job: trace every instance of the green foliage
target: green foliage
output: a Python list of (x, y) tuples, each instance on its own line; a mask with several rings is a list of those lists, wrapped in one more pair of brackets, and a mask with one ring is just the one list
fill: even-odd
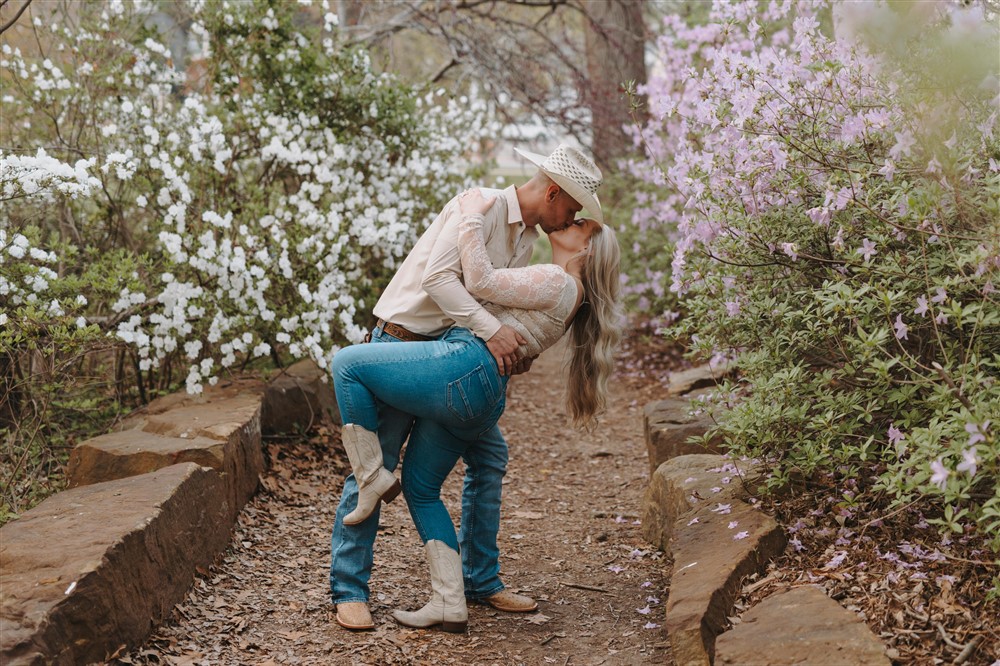
[(388, 75), (375, 73), (364, 50), (341, 47), (334, 24), (295, 2), (209, 0), (168, 6), (200, 49), (192, 63), (175, 63), (148, 15), (157, 5), (128, 2), (52, 5), (50, 19), (36, 23), (30, 51), (3, 45), (4, 121), (0, 128), (0, 275), (0, 374), (5, 382), (0, 398), (2, 512), (12, 516), (37, 499), (75, 441), (106, 429), (118, 415), (183, 385), (193, 393), (250, 364), (310, 357), (324, 367), (340, 345), (361, 339), (374, 300), (422, 229), (449, 198), (468, 184), (468, 170), (461, 160), (492, 129), (481, 102), (422, 95)]

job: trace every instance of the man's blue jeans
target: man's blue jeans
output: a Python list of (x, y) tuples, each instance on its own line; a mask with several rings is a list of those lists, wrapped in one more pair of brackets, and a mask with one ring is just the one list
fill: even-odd
[[(466, 595), (474, 599), (492, 595), (505, 587), (499, 578), (499, 551), (496, 541), (499, 526), (502, 483), (508, 459), (507, 445), (495, 422), (503, 410), (506, 379), (496, 374), (496, 365), (484, 344), (465, 329), (452, 329), (436, 342), (404, 343), (385, 349), (348, 348), (337, 354), (331, 368), (336, 384), (338, 375), (354, 372), (352, 380), (370, 382), (370, 391), (386, 399), (374, 405), (362, 390), (355, 395), (338, 387), (338, 402), (344, 422), (378, 430), (385, 466), (391, 470), (397, 466), (403, 441), (410, 435), (403, 475), (404, 488), (416, 526), (424, 542), (435, 537), (457, 548), (453, 525), (439, 497), (440, 484), (461, 456), (468, 466), (463, 490), (461, 531), (457, 538), (461, 543)], [(330, 578), (333, 603), (367, 601), (379, 509), (359, 525), (343, 526), (343, 517), (357, 505), (357, 486), (353, 474), (347, 478), (332, 533)], [(377, 328), (373, 332), (372, 343), (400, 342)], [(478, 354), (482, 361), (477, 368), (468, 367), (468, 356)], [(428, 418), (414, 425), (414, 413)]]

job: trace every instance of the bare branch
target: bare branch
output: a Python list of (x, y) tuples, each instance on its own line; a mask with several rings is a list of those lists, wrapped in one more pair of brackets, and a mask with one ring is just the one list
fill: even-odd
[[(1, 34), (13, 26), (32, 2), (32, 0), (25, 0), (24, 4), (21, 7), (16, 13), (11, 20), (1, 26), (0, 27), (0, 34)], [(2, 3), (6, 5), (6, 0)], [(0, 8), (4, 5), (0, 4)]]

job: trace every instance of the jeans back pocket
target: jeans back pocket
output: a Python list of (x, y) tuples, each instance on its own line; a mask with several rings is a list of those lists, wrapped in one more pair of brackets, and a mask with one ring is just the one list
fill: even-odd
[(472, 371), (456, 380), (449, 383), (447, 389), (447, 400), (449, 409), (462, 423), (489, 416), (496, 406), (498, 398), (497, 388), (492, 385), (486, 369), (483, 365), (479, 365)]

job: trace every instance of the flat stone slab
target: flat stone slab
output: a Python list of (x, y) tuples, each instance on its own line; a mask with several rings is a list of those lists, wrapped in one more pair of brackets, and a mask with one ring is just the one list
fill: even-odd
[(667, 392), (669, 396), (680, 396), (698, 389), (714, 387), (736, 371), (737, 367), (732, 361), (712, 364), (706, 364), (680, 372), (670, 373)]
[(690, 400), (679, 398), (650, 402), (644, 407), (644, 430), (651, 475), (663, 463), (678, 456), (692, 454), (722, 454), (721, 437), (714, 437), (707, 445), (688, 443), (689, 438), (702, 436), (717, 424), (707, 415), (694, 415), (690, 413), (692, 406)]
[(890, 666), (891, 661), (885, 654), (885, 647), (858, 616), (830, 598), (818, 586), (803, 586), (774, 594), (743, 614), (740, 624), (718, 637), (715, 647), (715, 664), (773, 666), (807, 665), (812, 666), (841, 666), (845, 665)]
[(182, 391), (158, 397), (143, 408), (125, 419), (122, 429), (140, 429), (149, 417), (162, 414), (178, 408), (209, 404), (223, 400), (251, 396), (259, 396), (261, 401), (261, 430), (264, 435), (305, 430), (325, 415), (338, 424), (342, 423), (332, 383), (327, 372), (310, 359), (304, 359), (278, 372), (269, 383), (254, 377), (239, 377), (214, 386), (206, 386), (201, 394), (192, 395)]
[(666, 607), (664, 627), (670, 639), (672, 655), (676, 664), (711, 664), (716, 637), (723, 632), (740, 590), (742, 579), (750, 574), (763, 572), (767, 562), (782, 552), (786, 543), (785, 535), (774, 519), (741, 500), (713, 501), (683, 515), (675, 523), (670, 546), (674, 561), (669, 597)]
[(223, 462), (221, 470), (227, 493), (227, 501), (233, 521), (244, 505), (255, 493), (264, 464), (261, 440), (261, 396), (252, 394), (240, 394), (231, 398), (173, 408), (160, 414), (150, 414), (141, 425), (142, 431), (168, 437), (193, 440), (197, 438), (211, 439), (223, 443)]
[(226, 442), (202, 437), (184, 438), (166, 436), (134, 430), (106, 434), (80, 443), (71, 452), (68, 468), (68, 484), (70, 488), (144, 474), (181, 462), (191, 462), (221, 471), (224, 467), (226, 448)]
[(262, 417), (262, 429), (265, 434), (305, 430), (318, 421), (325, 415), (332, 419), (338, 425), (342, 423), (332, 381), (327, 370), (320, 368), (312, 359), (304, 359), (284, 369), (270, 381), (263, 396)]
[(721, 455), (711, 454), (690, 454), (674, 458), (660, 465), (653, 474), (643, 501), (641, 522), (643, 535), (650, 543), (665, 551), (669, 548), (672, 533), (678, 518), (687, 512), (707, 502), (724, 502), (747, 496), (740, 475), (756, 473), (744, 463), (737, 463)]
[(61, 491), (0, 529), (0, 663), (12, 666), (24, 664), (74, 664), (104, 661), (121, 646), (136, 646), (188, 591), (197, 566), (208, 567), (229, 542), (232, 523), (227, 510), (224, 489), (217, 472), (191, 463), (182, 463), (148, 474)]

